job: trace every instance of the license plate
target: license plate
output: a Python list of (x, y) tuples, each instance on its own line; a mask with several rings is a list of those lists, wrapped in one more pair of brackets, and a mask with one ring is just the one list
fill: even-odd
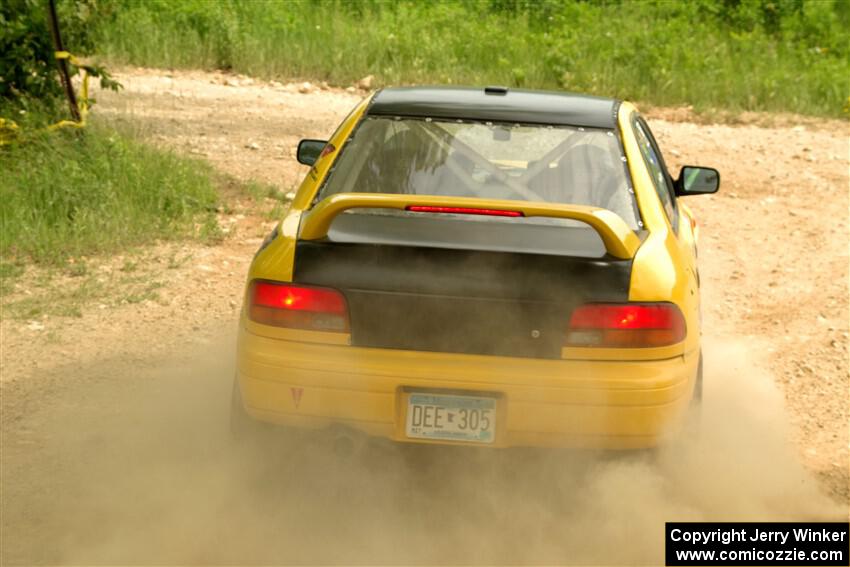
[(408, 397), (406, 420), (406, 433), (408, 437), (415, 438), (490, 443), (494, 442), (496, 423), (496, 399), (491, 397), (481, 397), (454, 395), (411, 393)]

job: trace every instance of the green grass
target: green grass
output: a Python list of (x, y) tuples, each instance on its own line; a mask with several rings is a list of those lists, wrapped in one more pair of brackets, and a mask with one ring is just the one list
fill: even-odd
[(109, 293), (109, 288), (94, 277), (87, 277), (77, 284), (52, 288), (50, 293), (37, 293), (13, 302), (9, 302), (3, 306), (3, 317), (13, 319), (39, 319), (45, 315), (63, 317), (82, 317), (82, 306)]
[[(0, 186), (0, 254), (6, 267), (29, 261), (45, 264), (65, 264), (69, 257), (109, 253), (158, 239), (194, 238), (214, 239), (220, 236), (214, 213), (218, 199), (212, 169), (204, 162), (179, 156), (173, 152), (147, 145), (131, 136), (106, 126), (93, 124), (81, 132), (60, 131), (31, 137), (25, 141), (0, 148), (0, 169), (3, 173), (3, 182)], [(2, 271), (13, 276), (14, 268), (4, 267)], [(78, 270), (85, 270), (84, 264), (76, 264)]]
[(262, 0), (114, 0), (112, 15), (98, 27), (98, 52), (112, 62), (171, 68), (222, 68), (263, 77), (317, 79), (344, 86), (372, 73), (380, 84), (444, 83), (487, 84), (562, 89), (626, 98), (658, 105), (692, 104), (699, 109), (785, 111), (828, 116), (846, 116), (850, 75), (850, 48), (846, 31), (850, 25), (850, 3), (845, 0), (801, 0), (797, 2), (765, 0), (664, 2), (524, 0), (464, 0), (436, 2), (363, 0), (290, 0), (285, 2)]
[[(13, 298), (4, 297), (1, 317), (11, 319), (36, 320), (53, 317), (82, 317), (84, 308), (96, 302), (109, 307), (160, 300), (159, 290), (166, 285), (157, 278), (164, 276), (155, 263), (146, 267), (142, 273), (130, 275), (120, 270), (113, 273), (96, 273), (79, 275), (69, 278), (72, 274), (67, 270), (42, 271), (28, 278), (27, 284), (29, 295), (19, 294)], [(10, 286), (7, 294), (13, 291)]]

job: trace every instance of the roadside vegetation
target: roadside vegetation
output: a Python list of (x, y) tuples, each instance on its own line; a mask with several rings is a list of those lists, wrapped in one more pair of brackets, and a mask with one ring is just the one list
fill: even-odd
[[(0, 222), (0, 276), (14, 276), (25, 263), (64, 265), (75, 256), (115, 252), (152, 240), (190, 237), (211, 238), (218, 234), (214, 215), (217, 204), (216, 179), (209, 164), (146, 144), (126, 128), (111, 127), (95, 117), (83, 126), (70, 120), (68, 107), (59, 83), (47, 19), (46, 2), (39, 0), (10, 0), (0, 8), (0, 99)], [(97, 4), (91, 1), (77, 4), (59, 3), (63, 34), (69, 49), (82, 56), (93, 49), (91, 30)], [(83, 64), (106, 88), (119, 88), (103, 68), (82, 63), (70, 66), (75, 75)], [(54, 126), (63, 119), (70, 123), (61, 129)]]
[[(155, 298), (157, 286), (163, 285), (149, 274), (139, 275), (131, 260), (115, 272), (121, 276), (104, 280), (103, 273), (93, 270), (90, 258), (100, 258), (93, 264), (106, 266), (113, 258), (153, 242), (189, 239), (208, 241), (222, 236), (216, 218), (219, 185), (225, 181), (207, 164), (149, 144), (131, 128), (99, 119), (96, 104), (85, 122), (73, 120), (57, 74), (45, 0), (7, 0), (0, 5), (0, 300), (3, 318), (36, 318), (49, 315), (80, 315), (80, 306), (94, 299), (106, 302), (120, 284), (122, 302), (136, 302)], [(59, 19), (67, 50), (79, 57), (93, 53), (92, 32), (100, 4), (94, 0), (58, 2)], [(83, 69), (105, 88), (119, 89), (104, 68), (75, 58), (69, 68), (74, 76)], [(85, 100), (77, 82), (77, 97), (81, 108), (96, 101)]]
[(846, 0), (693, 0), (686, 2), (611, 0), (591, 2), (567, 0), (447, 0), (431, 2), (412, 0), (250, 0), (110, 0), (99, 2), (97, 51), (111, 62), (157, 67), (222, 69), (269, 78), (305, 78), (346, 86), (368, 75), (375, 75), (375, 85), (425, 83), (501, 84), (518, 87), (550, 88), (617, 96), (656, 105), (693, 105), (696, 110), (755, 111), (783, 111), (822, 116), (847, 116), (850, 74), (850, 3)]
[[(36, 319), (46, 316), (80, 316), (82, 307), (94, 301), (111, 305), (118, 301), (131, 303), (157, 299), (157, 289), (163, 285), (157, 270), (137, 269), (134, 257), (145, 254), (145, 246), (162, 241), (194, 240), (208, 243), (222, 237), (216, 216), (219, 178), (208, 164), (148, 144), (122, 129), (95, 123), (80, 131), (37, 132), (26, 139), (0, 148), (0, 170), (3, 180), (0, 186), (0, 293), (3, 318)], [(125, 258), (113, 271), (114, 257)]]
[(26, 258), (41, 263), (64, 263), (69, 256), (112, 252), (154, 239), (169, 239), (188, 236), (208, 238), (216, 234), (214, 213), (217, 199), (211, 167), (203, 162), (182, 157), (172, 152), (149, 146), (117, 130), (101, 125), (89, 125), (85, 131), (59, 131), (38, 135), (0, 151), (0, 168), (4, 173), (4, 181), (0, 188), (0, 250), (4, 258)]

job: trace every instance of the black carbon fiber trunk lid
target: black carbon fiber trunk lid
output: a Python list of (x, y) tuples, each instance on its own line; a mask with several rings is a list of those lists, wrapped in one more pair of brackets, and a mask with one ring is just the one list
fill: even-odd
[(403, 245), (301, 241), (297, 244), (294, 280), (299, 283), (331, 287), (342, 291), (348, 301), (353, 344), (357, 346), (444, 352), (546, 358), (558, 358), (571, 311), (577, 305), (590, 301), (627, 301), (632, 261), (608, 257), (592, 258), (507, 252), (419, 247)]

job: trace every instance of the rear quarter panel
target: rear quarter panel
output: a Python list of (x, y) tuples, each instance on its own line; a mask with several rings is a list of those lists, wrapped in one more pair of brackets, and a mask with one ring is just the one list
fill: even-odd
[(687, 326), (687, 336), (684, 347), (686, 353), (698, 350), (700, 339), (699, 292), (695, 270), (695, 260), (693, 252), (693, 240), (688, 217), (683, 215), (679, 224), (680, 234), (675, 234), (656, 192), (631, 127), (630, 116), (637, 109), (629, 103), (623, 103), (619, 108), (618, 122), (641, 216), (649, 235), (640, 248), (634, 258), (629, 298), (632, 301), (668, 301), (674, 303), (682, 310)]

